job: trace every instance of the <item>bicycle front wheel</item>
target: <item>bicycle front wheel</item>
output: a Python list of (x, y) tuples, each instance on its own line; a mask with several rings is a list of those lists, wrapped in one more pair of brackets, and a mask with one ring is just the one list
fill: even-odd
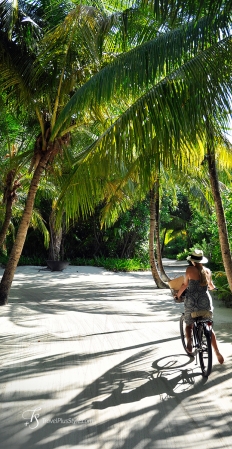
[(212, 354), (211, 337), (211, 333), (206, 329), (202, 326), (198, 329), (199, 347), (199, 359), (202, 372), (202, 373), (204, 377), (208, 377), (210, 375), (212, 368)]
[(184, 319), (184, 314), (182, 314), (180, 318), (180, 332), (182, 344), (185, 351), (189, 356), (189, 354), (187, 350), (187, 343), (186, 334), (185, 330), (186, 326)]

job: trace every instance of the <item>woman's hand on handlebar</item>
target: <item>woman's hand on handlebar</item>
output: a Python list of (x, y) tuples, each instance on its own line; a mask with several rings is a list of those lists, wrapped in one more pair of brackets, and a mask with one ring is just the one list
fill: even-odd
[(177, 303), (180, 302), (180, 299), (177, 294), (174, 294), (174, 298), (173, 296), (175, 302)]

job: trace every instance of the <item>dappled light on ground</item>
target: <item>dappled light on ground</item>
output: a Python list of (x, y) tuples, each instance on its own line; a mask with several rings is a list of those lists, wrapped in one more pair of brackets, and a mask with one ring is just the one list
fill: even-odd
[[(174, 303), (169, 290), (156, 289), (150, 273), (111, 273), (99, 268), (69, 267), (61, 273), (39, 272), (37, 267), (18, 267), (13, 284), (9, 304), (1, 309), (0, 345), (2, 362), (0, 383), (2, 402), (2, 412), (1, 441), (4, 441), (4, 449), (28, 449), (34, 447), (45, 449), (72, 447), (98, 449), (139, 449), (192, 449), (193, 440), (199, 449), (207, 448), (206, 441), (211, 449), (230, 448), (232, 430), (230, 417), (232, 411), (231, 378), (230, 370), (232, 355), (231, 345), (232, 311), (216, 301), (214, 323), (221, 350), (227, 362), (221, 367), (213, 357), (213, 371), (208, 379), (203, 378), (198, 363), (184, 353), (179, 336), (179, 318), (183, 305)], [(168, 266), (169, 273), (176, 276), (185, 268), (181, 265)]]

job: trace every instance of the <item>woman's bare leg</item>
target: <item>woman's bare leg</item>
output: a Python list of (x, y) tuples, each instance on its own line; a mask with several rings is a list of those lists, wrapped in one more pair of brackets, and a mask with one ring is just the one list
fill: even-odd
[(222, 364), (223, 364), (224, 360), (223, 356), (220, 354), (217, 343), (216, 336), (213, 330), (212, 329), (212, 334), (211, 343), (217, 357), (219, 363)]
[(187, 350), (189, 354), (192, 354), (193, 335), (193, 330), (192, 332), (193, 326), (191, 325), (186, 325), (185, 332), (187, 343)]

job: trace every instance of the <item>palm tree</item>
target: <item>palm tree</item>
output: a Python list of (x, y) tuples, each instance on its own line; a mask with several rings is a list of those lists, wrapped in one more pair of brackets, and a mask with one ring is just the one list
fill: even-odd
[[(81, 109), (98, 106), (114, 96), (115, 104), (117, 100), (117, 91), (120, 91), (120, 103), (126, 110), (97, 140), (79, 155), (69, 182), (76, 184), (78, 178), (88, 179), (88, 189), (98, 193), (95, 197), (97, 204), (102, 194), (99, 179), (103, 177), (103, 173), (116, 172), (120, 173), (122, 162), (126, 165), (138, 162), (140, 166), (140, 183), (149, 176), (144, 170), (145, 160), (160, 159), (166, 168), (174, 162), (180, 167), (192, 163), (199, 163), (204, 157), (204, 151), (196, 149), (200, 139), (204, 138), (205, 125), (203, 119), (208, 109), (213, 113), (216, 104), (223, 106), (228, 105), (230, 82), (226, 78), (229, 68), (227, 58), (231, 43), (230, 37), (219, 43), (216, 38), (210, 48), (208, 37), (211, 27), (225, 30), (225, 25), (218, 15), (217, 23), (201, 19), (196, 25), (192, 23), (172, 32), (162, 34), (156, 39), (116, 59), (113, 64), (108, 65), (79, 89), (75, 93), (68, 104), (61, 113), (55, 125), (55, 130), (67, 129), (69, 114)], [(73, 211), (78, 197), (79, 208), (83, 203), (87, 211), (93, 207), (91, 195), (86, 195), (87, 185), (81, 189), (76, 188), (76, 193), (73, 197)], [(214, 60), (217, 56), (218, 60), (225, 58), (226, 64), (218, 72), (214, 73)], [(162, 80), (162, 73), (167, 73), (167, 58), (170, 58), (170, 68), (174, 70)], [(155, 148), (152, 143), (154, 134), (159, 143)], [(123, 104), (123, 96), (127, 96), (127, 104)], [(200, 46), (199, 34), (201, 29), (202, 37)], [(96, 173), (96, 163), (99, 167), (100, 173)], [(159, 82), (152, 86), (152, 79)], [(128, 96), (132, 105), (128, 107)], [(109, 106), (109, 115), (113, 111)], [(101, 165), (97, 162), (101, 157)], [(148, 170), (149, 163), (145, 166)], [(180, 59), (183, 64), (179, 64)]]
[[(146, 123), (146, 119), (144, 115), (140, 116), (138, 112), (140, 105), (136, 104), (137, 109), (133, 106), (112, 126), (110, 130), (102, 136), (101, 140), (96, 143), (92, 145), (89, 152), (86, 152), (88, 162), (92, 160), (96, 163), (98, 162), (94, 158), (94, 149), (100, 145), (102, 150), (106, 152), (108, 157), (110, 144), (114, 143), (113, 144), (113, 151), (115, 151), (114, 142), (118, 140), (120, 147), (120, 152), (122, 152), (122, 147), (127, 151), (128, 141), (132, 134), (132, 139), (134, 136), (132, 132), (129, 135), (128, 139), (121, 137), (122, 133), (122, 129), (125, 129), (125, 126), (129, 126), (130, 121), (134, 126), (133, 132), (139, 131), (137, 136), (136, 134), (137, 142), (137, 146), (143, 159), (147, 161), (149, 154), (149, 150), (152, 155), (153, 159), (159, 160), (159, 153), (157, 152), (152, 153), (152, 148), (150, 147), (150, 143), (148, 140), (144, 145), (144, 136), (146, 136), (146, 130), (148, 135), (153, 133), (150, 127), (148, 131), (145, 129), (143, 134), (143, 131), (141, 128), (137, 130), (136, 128), (137, 124), (137, 116), (141, 117), (140, 118), (140, 123)], [(176, 148), (172, 146), (172, 141), (169, 150), (169, 155), (167, 152), (165, 155), (165, 151), (168, 146), (168, 140), (164, 150), (161, 144), (160, 145), (161, 153), (163, 156), (162, 162), (167, 169), (170, 163), (171, 164), (170, 159), (175, 161), (175, 163), (179, 164), (179, 167), (183, 166), (185, 161), (188, 163), (192, 160), (194, 164), (194, 160), (193, 155), (195, 158), (195, 162), (199, 165), (204, 157), (204, 152), (200, 147), (196, 155), (197, 143), (193, 138), (192, 142), (194, 142), (194, 149), (195, 155), (191, 154), (191, 148), (190, 146), (188, 159), (183, 160), (184, 156), (182, 154), (181, 149), (186, 152), (186, 143), (187, 129), (192, 128), (192, 124), (189, 123), (189, 125), (186, 124), (186, 131), (183, 137), (184, 142), (180, 141)], [(78, 159), (77, 167), (73, 169), (73, 176), (70, 180), (70, 183), (76, 183), (76, 175), (79, 178), (88, 179), (87, 168), (85, 169), (85, 162), (84, 158), (86, 154), (82, 153), (82, 163), (80, 164)], [(144, 190), (147, 186), (147, 179), (145, 182), (146, 173), (144, 170), (144, 161), (142, 163), (138, 152), (137, 154), (135, 149), (134, 152), (135, 156), (134, 161), (139, 160), (140, 172), (140, 178), (138, 182), (142, 183)], [(83, 198), (83, 193), (79, 190), (77, 184), (74, 190), (76, 194), (73, 198), (78, 198), (81, 203), (81, 195)], [(102, 165), (106, 173), (109, 169), (107, 167), (107, 158), (102, 157)], [(197, 140), (200, 135), (203, 142), (204, 138), (204, 129), (200, 131), (198, 127), (198, 136), (194, 136)], [(85, 205), (86, 209), (91, 207), (88, 201), (88, 196), (85, 200)], [(117, 161), (114, 160), (113, 163), (114, 163), (113, 170), (115, 173), (117, 170)], [(142, 104), (143, 112), (149, 105), (144, 101)], [(198, 86), (194, 85), (189, 88), (194, 90), (199, 91)], [(193, 111), (195, 107), (194, 100), (192, 106), (189, 107), (189, 111)], [(91, 188), (97, 192), (98, 192), (97, 185), (93, 186), (92, 184)], [(158, 90), (157, 97), (159, 93), (163, 94), (162, 98), (163, 100), (164, 92), (160, 89), (161, 90), (156, 89)], [(175, 110), (176, 105), (173, 101), (172, 105), (172, 109)], [(100, 191), (99, 196), (95, 196), (97, 202), (100, 198)], [(206, 101), (203, 93), (202, 98), (203, 103)], [(177, 118), (177, 123), (180, 123), (181, 117)], [(133, 147), (134, 142), (133, 139), (130, 146)], [(200, 124), (203, 117), (201, 116), (199, 118)], [(93, 180), (95, 176), (91, 175), (91, 180)], [(178, 150), (179, 154), (175, 154), (176, 149)], [(199, 109), (201, 112), (201, 106), (198, 104)], [(150, 111), (151, 115), (154, 114), (154, 111)], [(162, 110), (162, 104), (159, 109), (157, 110)], [(176, 126), (173, 131), (176, 132)], [(125, 147), (123, 147), (125, 142), (126, 142)], [(86, 167), (88, 166), (88, 171), (90, 163)], [(203, 104), (202, 111), (204, 110)], [(191, 122), (192, 116), (191, 118), (189, 117)], [(199, 157), (197, 162), (197, 156)], [(209, 100), (211, 103), (212, 99)], [(156, 168), (158, 165), (157, 161)], [(168, 134), (167, 138), (170, 136)], [(68, 185), (66, 187), (68, 190)], [(149, 165), (147, 162), (147, 166)], [(227, 55), (227, 49), (226, 52)], [(180, 135), (181, 138), (181, 132)]]
[(157, 232), (158, 226), (159, 226), (159, 222), (157, 214), (157, 207), (156, 200), (157, 198), (156, 193), (157, 183), (154, 188), (150, 190), (150, 222), (149, 245), (149, 254), (151, 270), (153, 278), (158, 288), (167, 288), (167, 284), (162, 280), (162, 275), (164, 274), (164, 270), (162, 270), (162, 265), (159, 265), (161, 276), (160, 278), (157, 268), (154, 253), (154, 236), (156, 233), (156, 243), (157, 259), (161, 262), (161, 255), (159, 252), (160, 247), (159, 236), (159, 232)]
[[(25, 65), (20, 67), (18, 59), (19, 49), (15, 41), (2, 40), (0, 51), (4, 57), (1, 74), (2, 88), (13, 89), (15, 97), (17, 93), (36, 115), (40, 128), (40, 133), (36, 140), (31, 167), (34, 171), (23, 217), (12, 253), (2, 279), (0, 290), (1, 303), (5, 303), (25, 238), (33, 207), (35, 196), (43, 172), (70, 141), (71, 134), (77, 128), (85, 125), (103, 112), (108, 116), (102, 135), (92, 134), (92, 143), (80, 153), (69, 181), (76, 183), (74, 191), (78, 198), (78, 207), (74, 194), (66, 215), (74, 214), (77, 207), (85, 213), (93, 209), (104, 196), (105, 188), (102, 178), (111, 171), (120, 176), (123, 169), (139, 163), (139, 181), (145, 189), (149, 183), (148, 166), (156, 164), (156, 159), (166, 167), (170, 167), (173, 162), (181, 167), (190, 163), (198, 163), (203, 154), (196, 152), (197, 145), (204, 136), (204, 116), (213, 117), (215, 109), (229, 107), (230, 71), (231, 62), (228, 58), (231, 45), (229, 0), (222, 0), (217, 3), (216, 16), (206, 15), (195, 18), (192, 9), (190, 15), (193, 19), (174, 31), (170, 28), (180, 23), (179, 17), (163, 27), (159, 18), (147, 27), (149, 31), (141, 46), (133, 26), (135, 49), (124, 52), (121, 56), (116, 55), (117, 50), (122, 52), (126, 45), (115, 45), (116, 51), (113, 55), (109, 53), (110, 44), (119, 33), (122, 20), (116, 23), (103, 11), (96, 8), (79, 5), (66, 15), (65, 19), (52, 31), (48, 31), (40, 42), (40, 52), (35, 53), (31, 40), (26, 50), (23, 46)], [(140, 9), (136, 8), (128, 13), (131, 24), (136, 23), (135, 18)], [(215, 58), (220, 62), (215, 71)], [(120, 104), (121, 114), (116, 115)], [(151, 41), (152, 31), (155, 38)], [(155, 137), (157, 144), (152, 145)]]
[[(215, 137), (219, 133), (215, 133), (215, 129), (206, 112), (206, 138), (208, 143), (206, 145), (206, 159), (208, 163), (209, 176), (215, 207), (217, 219), (220, 244), (223, 262), (230, 290), (232, 291), (232, 258), (224, 210), (221, 197), (216, 162), (216, 158)], [(169, 1), (162, 2), (162, 11), (160, 11), (160, 5), (159, 0), (154, 0), (154, 3), (157, 17), (161, 14), (164, 22), (172, 17), (184, 16), (186, 21), (186, 14), (191, 20), (194, 14), (198, 18), (202, 13), (206, 14), (210, 17), (215, 17), (215, 22), (218, 17), (218, 4), (211, 0), (208, 2), (194, 2), (194, 6), (191, 2), (186, 1), (184, 6), (180, 11), (178, 2), (172, 2), (171, 6)], [(219, 6), (224, 9), (225, 14), (229, 13), (231, 23), (232, 1), (225, 1)], [(227, 111), (231, 113), (231, 109), (227, 102)], [(226, 144), (231, 150), (231, 144), (227, 141)], [(210, 114), (214, 120), (215, 112)], [(219, 116), (224, 108), (220, 109)], [(216, 64), (220, 64), (220, 59), (219, 59)], [(231, 92), (228, 97), (231, 98)], [(226, 140), (221, 138), (220, 140)]]
[[(17, 9), (17, 3), (9, 1), (3, 1), (0, 8), (1, 40), (0, 44), (1, 62), (1, 90), (11, 94), (15, 105), (21, 104), (37, 117), (40, 132), (36, 139), (30, 171), (34, 170), (24, 212), (12, 252), (1, 282), (0, 293), (0, 300), (3, 304), (7, 299), (8, 292), (12, 281), (15, 269), (23, 247), (31, 217), (36, 194), (42, 174), (48, 165), (53, 163), (54, 158), (63, 151), (66, 146), (70, 144), (70, 133), (81, 124), (85, 124), (85, 117), (81, 114), (78, 121), (70, 115), (68, 130), (52, 134), (57, 119), (64, 104), (68, 103), (76, 89), (101, 67), (101, 58), (105, 64), (102, 51), (102, 41), (111, 28), (122, 27), (123, 23), (122, 18), (118, 20), (118, 11), (115, 17), (105, 15), (104, 11), (85, 5), (74, 6), (72, 2), (67, 0), (66, 4), (62, 1), (62, 10), (59, 4), (51, 4), (52, 11), (48, 9), (47, 23), (42, 22), (41, 13), (43, 6), (43, 2), (37, 5), (37, 9), (29, 2), (20, 3), (26, 10)], [(38, 20), (38, 24), (28, 16), (28, 12), (34, 13)], [(49, 23), (52, 31), (48, 31), (42, 40), (43, 33)], [(117, 51), (121, 45), (114, 45)], [(107, 58), (112, 59), (108, 51)], [(54, 21), (57, 26), (53, 31)], [(38, 52), (38, 41), (41, 45)]]
[[(56, 28), (54, 33), (48, 33), (40, 43), (40, 53), (36, 44), (36, 40), (28, 42), (24, 40), (20, 46), (21, 40), (24, 30), (25, 15), (14, 10), (10, 2), (4, 2), (1, 6), (1, 14), (0, 21), (2, 25), (0, 50), (2, 58), (1, 63), (1, 87), (8, 92), (12, 91), (16, 105), (19, 96), (25, 107), (36, 116), (40, 127), (40, 132), (36, 139), (34, 147), (34, 153), (31, 163), (31, 171), (34, 170), (26, 202), (24, 211), (13, 248), (1, 282), (0, 291), (0, 302), (4, 304), (7, 300), (8, 293), (25, 240), (32, 215), (35, 198), (42, 174), (47, 167), (54, 159), (70, 142), (70, 131), (76, 126), (72, 117), (70, 117), (69, 130), (50, 137), (62, 105), (68, 102), (73, 88), (81, 82), (89, 72), (93, 71), (99, 63), (99, 39), (105, 34), (102, 30), (104, 19), (96, 9), (87, 7), (78, 6), (66, 15), (64, 22)], [(54, 41), (58, 41), (58, 53), (53, 49)], [(29, 21), (29, 27), (36, 29), (36, 23)], [(63, 46), (59, 52), (59, 42)], [(13, 34), (15, 39), (9, 39)]]
[(2, 110), (0, 121), (0, 131), (2, 136), (1, 145), (1, 166), (0, 189), (2, 196), (2, 200), (3, 208), (0, 233), (0, 247), (3, 245), (11, 220), (13, 213), (13, 206), (19, 201), (19, 203), (16, 208), (17, 210), (21, 210), (22, 200), (24, 195), (27, 190), (29, 179), (27, 172), (28, 170), (28, 152), (24, 150), (27, 149), (30, 144), (34, 129), (34, 124), (30, 121), (28, 122), (27, 117), (20, 112), (19, 110), (17, 115), (13, 112), (10, 102), (7, 108), (2, 98), (1, 104)]
[(152, 188), (150, 197), (151, 207), (151, 211), (153, 211), (154, 230), (156, 243), (156, 249), (157, 261), (160, 274), (162, 280), (168, 282), (170, 279), (165, 272), (162, 260), (161, 246), (160, 237), (160, 173), (157, 177), (156, 181), (155, 181), (153, 189)]
[[(155, 132), (158, 134), (157, 128), (159, 124), (161, 131), (165, 130), (165, 125), (169, 120), (169, 127), (167, 127), (168, 135), (163, 135), (163, 132), (159, 137), (161, 154), (163, 155), (162, 161), (167, 168), (167, 163), (171, 165), (170, 160), (172, 157), (179, 166), (183, 165), (185, 155), (178, 151), (182, 148), (184, 153), (186, 149), (187, 136), (189, 129), (196, 128), (196, 134), (191, 136), (193, 138), (194, 146), (193, 151), (196, 151), (197, 145), (196, 141), (200, 138), (204, 141), (204, 119), (203, 121), (205, 107), (209, 107), (210, 103), (213, 104), (214, 98), (210, 95), (208, 99), (205, 95), (205, 89), (203, 86), (202, 97), (202, 104), (195, 104), (196, 94), (190, 98), (190, 93), (199, 92), (199, 87), (202, 82), (202, 76), (206, 76), (206, 90), (209, 86), (208, 79), (210, 79), (210, 61), (212, 62), (215, 57), (217, 48), (218, 48), (218, 61), (224, 52), (223, 58), (227, 58), (230, 46), (230, 38), (226, 42), (227, 48), (220, 53), (221, 48), (216, 38), (210, 50), (205, 50), (204, 55), (194, 57), (193, 53), (188, 49), (188, 53), (182, 54), (186, 60), (190, 59), (191, 63), (191, 70), (189, 63), (184, 64), (171, 74), (170, 78), (164, 80), (162, 85), (158, 84), (155, 88), (150, 90), (147, 96), (142, 97), (129, 108), (96, 143), (94, 143), (86, 153), (82, 153), (82, 165), (79, 164), (79, 159), (76, 167), (73, 171), (73, 175), (70, 179), (70, 183), (75, 183), (77, 178), (85, 179), (89, 184), (89, 177), (83, 166), (83, 162), (85, 162), (85, 155), (88, 159), (88, 163), (92, 159), (93, 163), (97, 163), (93, 153), (95, 149), (99, 152), (99, 146), (107, 155), (106, 159), (103, 152), (102, 162), (103, 170), (108, 174), (110, 169), (107, 165), (109, 152), (109, 147), (113, 147), (112, 152), (116, 151), (115, 146), (115, 142), (120, 148), (120, 155), (124, 149), (126, 154), (128, 147), (134, 148), (135, 159), (139, 160), (140, 165), (140, 180), (145, 190), (144, 176), (144, 164), (139, 156), (142, 152), (144, 159), (148, 158), (148, 154), (151, 149), (152, 126), (157, 125)], [(199, 49), (206, 48), (210, 45), (207, 35), (209, 31), (208, 24), (206, 26), (206, 18), (201, 18), (201, 8), (195, 4), (199, 12), (199, 20), (193, 31), (193, 19), (191, 24), (185, 25), (174, 33), (168, 33), (168, 36), (161, 36), (157, 41), (163, 51), (162, 55), (158, 55), (162, 60), (161, 56), (167, 51), (168, 44), (173, 43), (171, 37), (173, 34), (181, 49), (181, 38), (184, 40), (184, 36), (193, 43), (194, 39), (198, 39), (199, 46), (199, 37), (198, 33), (202, 26), (208, 31), (202, 34), (207, 38), (201, 42), (202, 47), (198, 47)], [(134, 50), (130, 61), (130, 54), (118, 59), (113, 66), (115, 72), (119, 71), (119, 77), (120, 79), (121, 61), (126, 65), (126, 76), (129, 80), (130, 86), (138, 85), (136, 78), (140, 76), (143, 82), (143, 74), (137, 75), (138, 71), (137, 67), (133, 70), (134, 59), (141, 61), (147, 51), (148, 55), (147, 45), (144, 45), (143, 50), (144, 54), (136, 53)], [(68, 107), (74, 107), (76, 101), (83, 106), (89, 95), (88, 88), (91, 92), (91, 84), (92, 80), (90, 80), (89, 85), (82, 90), (83, 98), (80, 98), (80, 90), (74, 97)], [(177, 110), (176, 103), (179, 92), (183, 93), (183, 97), (187, 97), (181, 103), (180, 111), (182, 116), (177, 115), (172, 125), (172, 118), (168, 112)], [(187, 108), (190, 113), (189, 121), (184, 128), (184, 132), (182, 136), (185, 140), (181, 142), (181, 133), (178, 127)], [(225, 31), (225, 23), (223, 24), (217, 10), (217, 19), (212, 20), (212, 16), (208, 14), (209, 18), (211, 17), (211, 27), (222, 27)], [(172, 94), (179, 82), (181, 83), (187, 77), (190, 83), (186, 91), (182, 92), (182, 86), (177, 87), (176, 96), (173, 95), (173, 103), (171, 103), (172, 99)], [(156, 103), (157, 108), (157, 112), (162, 111), (165, 122), (161, 123), (160, 117), (154, 117), (155, 113), (151, 107), (150, 99), (153, 93), (153, 107)], [(219, 102), (224, 101), (229, 106), (227, 97), (229, 85), (227, 80), (225, 86), (225, 93), (220, 92), (221, 98), (218, 97)], [(110, 80), (111, 67), (104, 68), (105, 81)], [(197, 84), (193, 83), (192, 74), (196, 69), (196, 74), (198, 69), (200, 69), (200, 78), (196, 78)], [(92, 190), (100, 193), (94, 197), (98, 203), (101, 193), (98, 185), (93, 185)], [(85, 206), (85, 210), (91, 210), (92, 205), (88, 201), (88, 197), (84, 197)], [(170, 103), (165, 115), (165, 107), (163, 99), (167, 95)], [(204, 156), (204, 152), (199, 151), (199, 159), (195, 158), (195, 163), (199, 164)], [(158, 168), (159, 152), (156, 146), (156, 150), (153, 154), (153, 158), (158, 160), (156, 165)], [(99, 83), (103, 76), (101, 72), (94, 79), (94, 83)], [(81, 198), (81, 191), (76, 186), (74, 198), (78, 197)], [(195, 116), (196, 122), (193, 119), (193, 113), (197, 108), (200, 112), (200, 117)], [(113, 160), (113, 171), (117, 172), (117, 160)], [(205, 75), (203, 75), (202, 67), (205, 62), (209, 63), (206, 67)], [(155, 123), (150, 126), (147, 122), (147, 116), (151, 124), (153, 118)], [(198, 45), (194, 45), (194, 54), (197, 54), (197, 46)], [(171, 89), (168, 91), (167, 80), (171, 85)], [(149, 70), (145, 71), (148, 80), (149, 78)], [(166, 47), (164, 45), (163, 39), (167, 38)], [(149, 51), (151, 51), (152, 44), (149, 41)], [(190, 161), (193, 155), (188, 155), (189, 159), (186, 162)], [(223, 5), (227, 11), (227, 6), (223, 1)], [(174, 139), (170, 139), (170, 134), (174, 135)], [(149, 59), (146, 65), (146, 70), (149, 65)], [(124, 82), (123, 88), (126, 89), (126, 83)], [(138, 149), (137, 154), (135, 148), (135, 144)], [(212, 92), (214, 92), (214, 86), (212, 85)], [(150, 69), (155, 71), (154, 66)], [(149, 141), (145, 140), (148, 135)], [(173, 81), (176, 76), (175, 85)], [(226, 75), (228, 68), (226, 68), (225, 75)], [(95, 177), (92, 174), (91, 180)], [(204, 15), (207, 11), (203, 10)], [(107, 97), (102, 98), (106, 101)], [(175, 48), (176, 52), (180, 50)], [(139, 68), (144, 66), (140, 64)], [(177, 150), (179, 154), (174, 153)], [(190, 37), (190, 33), (194, 33)], [(179, 146), (177, 143), (179, 138)], [(101, 172), (101, 180), (103, 176)], [(69, 211), (70, 213), (70, 203), (69, 205)], [(212, 114), (214, 109), (211, 109)], [(185, 115), (184, 119), (188, 118)], [(66, 188), (69, 188), (67, 183)], [(181, 69), (183, 72), (181, 76)], [(107, 93), (107, 86), (105, 90)], [(61, 114), (61, 121), (63, 119)], [(163, 148), (161, 143), (163, 141)], [(110, 162), (112, 165), (112, 158)], [(172, 27), (174, 26), (172, 21)], [(190, 105), (192, 99), (192, 105)], [(180, 136), (177, 136), (178, 132)]]
[(218, 229), (220, 246), (221, 250), (222, 258), (228, 282), (231, 292), (232, 290), (232, 261), (231, 252), (228, 233), (225, 215), (221, 196), (216, 163), (216, 157), (215, 144), (214, 140), (210, 139), (207, 145), (207, 158), (211, 188), (215, 206), (215, 210), (217, 218)]
[(17, 170), (13, 169), (9, 171), (8, 172), (5, 180), (5, 184), (3, 200), (3, 204), (5, 204), (5, 214), (3, 222), (0, 231), (0, 248), (1, 248), (4, 242), (11, 222), (13, 205), (16, 200), (17, 196), (16, 192), (19, 187), (21, 186), (20, 181), (20, 177), (16, 177), (16, 171)]

